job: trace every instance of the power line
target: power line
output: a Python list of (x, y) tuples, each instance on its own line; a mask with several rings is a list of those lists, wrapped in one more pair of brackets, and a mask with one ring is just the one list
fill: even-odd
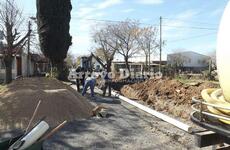
[[(110, 22), (119, 23), (127, 21), (125, 20), (116, 20), (102, 19), (88, 18), (83, 18), (79, 17), (71, 16), (71, 19), (85, 20), (89, 21), (104, 22)], [(154, 26), (158, 26), (158, 24), (154, 24), (146, 23), (138, 21), (138, 19), (130, 19), (133, 20), (137, 20), (138, 23), (148, 25)], [(55, 18), (60, 18), (60, 16), (47, 14), (46, 16), (52, 17)], [(28, 17), (35, 16), (36, 16), (36, 15), (28, 13), (27, 14), (23, 14)]]
[(194, 39), (207, 36), (210, 35), (216, 34), (216, 32), (211, 32), (213, 33), (208, 33), (200, 35), (188, 37), (188, 38), (179, 39), (167, 41), (167, 43), (170, 42), (168, 43), (172, 42), (175, 42), (187, 40)]
[(205, 22), (196, 21), (192, 21), (188, 20), (190, 21), (181, 19), (173, 18), (164, 18), (162, 19), (169, 20), (176, 20), (184, 22), (187, 22), (200, 24), (213, 25), (219, 25), (217, 24)]
[(205, 30), (211, 30), (216, 31), (219, 29), (215, 28), (209, 28), (205, 27), (191, 26), (179, 26), (167, 25), (163, 24), (165, 25), (161, 25), (163, 26), (175, 28), (186, 29), (192, 29)]
[[(126, 22), (126, 20), (121, 20), (123, 21), (117, 20), (113, 20), (105, 19), (101, 19), (87, 18), (78, 18), (78, 20), (85, 20), (99, 22), (104, 22), (119, 23)], [(151, 26), (160, 26), (157, 24), (153, 24), (145, 23), (138, 21), (137, 20), (138, 23)], [(75, 18), (75, 19), (78, 17), (72, 17), (70, 18)]]
[[(176, 26), (164, 24), (162, 24), (162, 26), (175, 28), (182, 29), (190, 29), (205, 30), (211, 30), (215, 31), (218, 29), (216, 28), (201, 27), (199, 26)], [(88, 18), (84, 18), (76, 17), (72, 16), (71, 19), (86, 20), (88, 21), (103, 22), (118, 23), (125, 22), (125, 20), (116, 20), (102, 19)], [(153, 26), (157, 27), (160, 25), (158, 24), (154, 24), (144, 23), (139, 21), (138, 23), (145, 25)], [(46, 15), (49, 16), (54, 17), (56, 18), (61, 16), (53, 15)], [(167, 19), (169, 18), (165, 18), (163, 19)]]
[[(218, 29), (214, 28), (201, 27), (195, 26), (176, 26), (163, 24), (162, 26), (170, 27), (174, 28), (187, 29), (192, 29), (207, 30), (211, 30), (215, 31)], [(125, 21), (108, 20), (98, 19), (92, 19), (88, 18), (90, 19), (80, 19), (83, 20), (97, 21), (100, 22), (114, 22), (118, 23), (125, 22)], [(150, 24), (139, 22), (140, 24), (144, 24), (154, 26), (160, 26), (157, 24)]]

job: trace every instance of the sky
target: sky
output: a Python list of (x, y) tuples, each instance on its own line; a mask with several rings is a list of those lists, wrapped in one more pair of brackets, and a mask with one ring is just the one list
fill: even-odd
[[(91, 37), (94, 26), (99, 23), (103, 23), (103, 20), (121, 21), (128, 18), (131, 19), (139, 20), (142, 26), (148, 26), (152, 25), (159, 28), (159, 19), (161, 15), (163, 19), (162, 36), (164, 41), (166, 41), (166, 45), (163, 48), (163, 59), (166, 59), (167, 54), (180, 51), (193, 51), (204, 54), (208, 54), (214, 51), (216, 47), (216, 40), (218, 29), (222, 14), (226, 5), (229, 0), (72, 0), (72, 4), (73, 8), (71, 14), (72, 16), (70, 33), (73, 38), (73, 44), (70, 48), (70, 52), (77, 56), (89, 54), (93, 46), (95, 45)], [(16, 0), (20, 8), (22, 8), (25, 17), (34, 16), (36, 15), (36, 0)], [(138, 59), (142, 60), (144, 57), (136, 56), (133, 61)], [(120, 55), (115, 57), (117, 60), (121, 59)], [(157, 60), (158, 56), (151, 58)]]

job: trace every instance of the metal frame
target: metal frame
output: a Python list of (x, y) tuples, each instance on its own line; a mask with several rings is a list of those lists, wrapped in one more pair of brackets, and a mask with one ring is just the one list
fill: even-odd
[[(218, 149), (216, 148), (217, 146), (216, 145), (224, 143), (230, 144), (230, 126), (224, 124), (219, 121), (219, 119), (222, 119), (230, 121), (230, 117), (226, 115), (219, 115), (213, 114), (204, 110), (203, 111), (203, 106), (208, 106), (216, 108), (230, 110), (230, 108), (216, 105), (202, 101), (204, 100), (199, 100), (194, 97), (192, 99), (193, 104), (192, 107), (193, 112), (191, 114), (191, 120), (196, 124), (208, 130), (203, 131), (195, 132), (194, 133), (196, 141), (196, 146), (201, 147), (199, 148), (210, 146), (212, 146), (212, 149)], [(229, 147), (225, 147), (223, 148), (218, 148), (221, 149), (230, 149)], [(213, 120), (213, 122), (211, 121), (207, 121), (209, 120)]]

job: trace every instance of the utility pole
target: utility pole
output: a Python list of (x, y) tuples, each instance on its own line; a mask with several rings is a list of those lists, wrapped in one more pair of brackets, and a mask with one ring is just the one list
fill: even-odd
[(149, 63), (148, 66), (149, 66), (148, 68), (149, 74), (151, 70), (151, 62), (150, 62), (151, 60), (151, 56), (150, 52), (151, 54), (150, 48), (150, 44), (149, 42), (148, 54), (149, 52), (149, 56), (148, 60), (149, 58), (148, 63)]
[(28, 44), (27, 49), (28, 47), (27, 52), (28, 52), (27, 57), (27, 75), (29, 78), (30, 74), (30, 41), (31, 33), (30, 35), (31, 27), (31, 23), (29, 20), (28, 27), (29, 34), (28, 37)]
[(162, 58), (162, 18), (160, 15), (160, 42), (159, 46), (160, 52), (160, 59), (159, 68), (159, 72), (161, 72), (161, 68)]

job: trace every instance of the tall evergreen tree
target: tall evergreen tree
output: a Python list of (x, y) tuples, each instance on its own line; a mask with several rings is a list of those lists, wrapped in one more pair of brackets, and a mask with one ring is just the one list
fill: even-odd
[(68, 50), (71, 44), (72, 38), (69, 32), (72, 6), (70, 0), (37, 0), (37, 10), (38, 30), (40, 43), (42, 52), (43, 52), (45, 56), (49, 58), (52, 64), (52, 67), (56, 67), (58, 72), (58, 79), (62, 80), (65, 79), (64, 67), (64, 59), (66, 58)]

